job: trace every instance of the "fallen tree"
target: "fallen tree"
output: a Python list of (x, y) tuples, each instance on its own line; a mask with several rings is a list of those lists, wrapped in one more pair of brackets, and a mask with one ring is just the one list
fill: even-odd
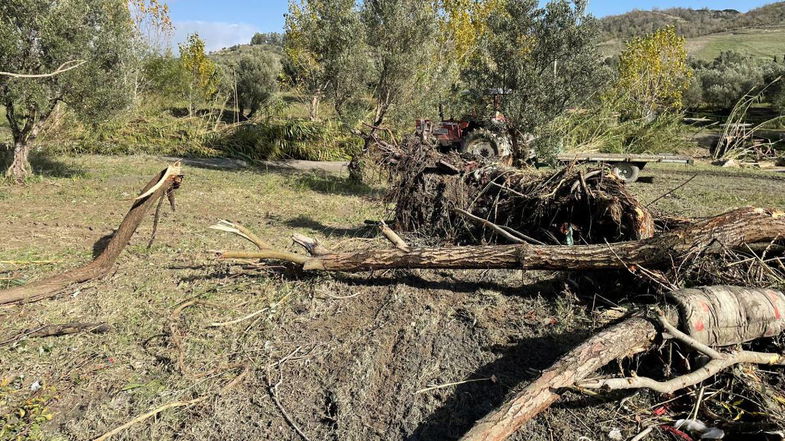
[[(637, 317), (626, 320), (597, 334), (564, 356), (522, 391), (489, 415), (482, 419), (463, 437), (461, 441), (503, 441), (560, 398), (560, 390), (575, 386), (600, 390), (651, 389), (661, 393), (670, 393), (699, 383), (735, 364), (746, 363), (769, 365), (785, 365), (785, 355), (744, 351), (720, 352), (701, 341), (711, 340), (714, 346), (726, 346), (779, 334), (785, 330), (785, 317), (779, 312), (785, 309), (785, 295), (779, 291), (721, 286), (678, 291), (671, 295), (679, 304), (679, 310), (672, 309), (659, 315), (656, 319)], [(674, 339), (709, 357), (711, 361), (696, 371), (663, 382), (641, 377), (585, 380), (595, 371), (614, 360), (645, 352), (653, 348), (658, 340)], [(678, 323), (684, 330), (679, 329), (672, 323)]]
[(157, 223), (159, 211), (164, 198), (168, 198), (173, 209), (175, 208), (174, 201), (174, 192), (181, 184), (183, 177), (179, 162), (168, 167), (151, 180), (142, 190), (140, 195), (134, 200), (133, 204), (102, 253), (91, 262), (81, 267), (22, 286), (0, 291), (0, 305), (13, 303), (35, 301), (54, 296), (73, 284), (82, 283), (101, 277), (109, 273), (116, 261), (143, 220), (146, 213), (157, 203), (156, 218)]
[(785, 216), (782, 212), (757, 208), (742, 208), (673, 231), (665, 232), (648, 239), (599, 245), (559, 246), (521, 244), (517, 245), (461, 246), (446, 247), (372, 250), (346, 253), (324, 252), (308, 256), (271, 249), (265, 246), (258, 246), (259, 250), (254, 252), (236, 251), (219, 252), (218, 257), (225, 259), (256, 259), (292, 262), (307, 271), (332, 271), (357, 272), (399, 268), (414, 269), (513, 269), (536, 270), (599, 270), (628, 269), (633, 271), (639, 267), (667, 268), (691, 256), (718, 254), (730, 249), (743, 249), (749, 244), (773, 242), (785, 237)]
[(586, 244), (638, 240), (652, 237), (655, 232), (655, 217), (627, 189), (624, 183), (606, 167), (595, 170), (567, 167), (548, 175), (529, 170), (514, 169), (487, 162), (484, 158), (453, 152), (448, 154), (440, 153), (433, 147), (411, 137), (400, 146), (377, 139), (376, 143), (382, 156), (379, 162), (391, 172), (392, 185), (387, 199), (395, 204), (396, 229), (453, 243), (474, 244), (485, 242), (520, 243)]

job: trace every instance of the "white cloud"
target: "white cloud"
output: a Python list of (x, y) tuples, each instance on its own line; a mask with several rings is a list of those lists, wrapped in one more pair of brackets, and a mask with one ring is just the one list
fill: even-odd
[(253, 35), (260, 30), (253, 25), (218, 22), (196, 21), (174, 21), (175, 30), (173, 41), (173, 46), (176, 51), (177, 44), (185, 41), (190, 34), (197, 33), (205, 41), (206, 49), (209, 52), (232, 46), (238, 44), (245, 44), (249, 43)]

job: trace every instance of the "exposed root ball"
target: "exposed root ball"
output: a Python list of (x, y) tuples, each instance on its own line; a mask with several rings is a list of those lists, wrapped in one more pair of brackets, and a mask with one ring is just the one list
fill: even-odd
[(393, 171), (394, 183), (389, 200), (396, 203), (395, 214), (398, 229), (459, 243), (510, 241), (493, 229), (460, 215), (456, 210), (463, 210), (503, 228), (515, 236), (517, 232), (544, 243), (585, 244), (637, 240), (651, 237), (655, 232), (653, 215), (626, 190), (623, 183), (605, 168), (589, 171), (574, 167), (568, 167), (550, 175), (543, 175), (534, 171), (513, 169), (485, 163), (479, 158), (454, 153), (442, 154), (426, 145), (411, 140), (404, 147), (385, 146), (386, 159)]

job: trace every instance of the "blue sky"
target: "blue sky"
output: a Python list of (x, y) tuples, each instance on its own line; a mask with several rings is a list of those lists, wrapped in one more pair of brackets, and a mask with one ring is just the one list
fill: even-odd
[[(282, 31), (284, 22), (283, 14), (287, 11), (289, 0), (168, 0), (172, 18), (176, 27), (174, 43), (183, 41), (187, 35), (196, 32), (206, 41), (207, 49), (211, 51), (241, 43), (247, 43), (255, 32), (265, 32)], [(633, 9), (644, 9), (678, 7), (725, 9), (730, 8), (745, 11), (772, 2), (764, 0), (649, 0), (634, 1), (590, 0), (589, 8), (594, 15), (599, 17), (624, 13)]]

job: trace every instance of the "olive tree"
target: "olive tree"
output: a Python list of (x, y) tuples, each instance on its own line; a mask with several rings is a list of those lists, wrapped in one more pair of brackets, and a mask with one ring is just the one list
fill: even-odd
[(88, 121), (98, 121), (107, 117), (109, 113), (128, 106), (131, 92), (121, 73), (129, 55), (129, 45), (133, 30), (127, 2), (122, 0), (4, 0), (0, 4), (0, 64), (5, 70), (26, 74), (53, 72), (68, 62), (84, 63), (75, 68), (59, 74), (40, 78), (0, 76), (0, 103), (5, 107), (13, 141), (13, 160), (5, 175), (19, 182), (32, 173), (29, 158), (31, 145), (50, 116), (54, 114), (62, 102)]
[(365, 0), (362, 11), (362, 16), (366, 31), (366, 41), (371, 64), (369, 80), (375, 103), (372, 120), (373, 126), (380, 126), (392, 107), (405, 102), (411, 106), (429, 93), (428, 89), (434, 85), (434, 76), (439, 70), (437, 64), (438, 10), (435, 4), (418, 0)]
[(289, 81), (306, 99), (309, 115), (312, 120), (318, 119), (321, 102), (327, 96), (333, 97), (339, 114), (343, 109), (343, 105), (349, 102), (349, 92), (355, 92), (362, 87), (362, 81), (355, 76), (363, 73), (364, 69), (357, 64), (362, 62), (365, 55), (362, 49), (363, 32), (356, 5), (354, 0), (292, 0), (287, 14), (284, 41), (284, 71)]
[(252, 118), (258, 111), (271, 102), (278, 90), (278, 77), (281, 68), (278, 59), (273, 54), (263, 52), (255, 55), (247, 55), (240, 58), (236, 68), (236, 78), (237, 106), (241, 115), (246, 109), (250, 112), (243, 117)]
[(488, 28), (463, 75), (476, 102), (487, 102), (488, 90), (494, 90), (503, 95), (499, 109), (504, 114), (513, 146), (513, 154), (517, 163), (526, 159), (529, 151), (522, 140), (524, 134), (537, 134), (540, 128), (570, 107), (584, 102), (603, 82), (601, 59), (596, 47), (596, 20), (586, 13), (587, 0), (554, 0), (540, 9), (538, 0), (507, 0), (501, 10), (489, 17)]

